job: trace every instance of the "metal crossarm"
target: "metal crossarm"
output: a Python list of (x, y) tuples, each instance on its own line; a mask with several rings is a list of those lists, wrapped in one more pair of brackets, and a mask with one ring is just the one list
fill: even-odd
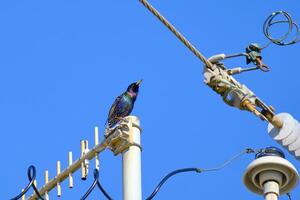
[[(81, 164), (85, 162), (85, 160), (90, 160), (94, 158), (96, 154), (97, 154), (103, 151), (107, 146), (106, 142), (105, 141), (97, 145), (92, 149), (89, 151), (79, 159), (58, 175), (51, 180), (41, 188), (40, 187), (39, 192), (42, 196), (43, 195), (48, 192), (55, 188), (57, 185), (59, 183), (63, 181), (69, 177), (69, 174), (71, 174), (78, 170), (81, 166)], [(28, 200), (38, 200), (38, 197), (35, 193), (28, 198)]]

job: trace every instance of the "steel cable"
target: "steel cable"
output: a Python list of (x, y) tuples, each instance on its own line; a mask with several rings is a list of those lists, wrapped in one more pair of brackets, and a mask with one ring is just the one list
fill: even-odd
[(156, 10), (151, 4), (146, 1), (148, 0), (140, 0), (141, 3), (153, 14), (172, 32), (181, 42), (183, 42), (186, 47), (191, 50), (193, 54), (197, 56), (207, 67), (212, 68), (212, 63), (207, 60), (190, 42), (178, 31), (176, 29), (173, 25)]

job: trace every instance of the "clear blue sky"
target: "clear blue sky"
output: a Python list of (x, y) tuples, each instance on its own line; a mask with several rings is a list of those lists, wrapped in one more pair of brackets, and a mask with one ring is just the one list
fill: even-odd
[[(267, 135), (267, 123), (261, 121), (249, 113), (239, 111), (224, 104), (219, 96), (204, 85), (202, 73), (203, 64), (192, 54), (155, 18), (137, 1), (59, 1), (0, 1), (0, 64), (1, 68), (0, 79), (1, 96), (0, 100), (1, 138), (0, 150), (2, 154), (0, 199), (8, 199), (16, 195), (27, 183), (26, 171), (29, 164), (34, 164), (38, 171), (38, 186), (43, 183), (44, 170), (49, 169), (51, 179), (55, 174), (56, 161), (61, 160), (63, 169), (67, 166), (68, 151), (73, 151), (76, 158), (80, 155), (80, 139), (89, 139), (93, 144), (93, 128), (98, 125), (102, 133), (109, 108), (116, 96), (123, 92), (130, 83), (139, 79), (144, 79), (133, 114), (140, 117), (143, 130), (142, 137), (143, 150), (142, 157), (143, 197), (148, 196), (162, 177), (172, 170), (183, 167), (211, 167), (219, 164), (236, 153), (248, 147), (258, 148), (272, 145), (279, 146)], [(234, 53), (243, 51), (249, 42), (258, 42), (263, 44), (267, 41), (262, 32), (262, 23), (269, 14), (278, 10), (288, 11), (299, 24), (300, 22), (300, 3), (296, 1), (235, 1), (231, 0), (225, 1), (212, 0), (208, 1), (190, 0), (186, 1), (150, 1), (207, 57), (219, 53)], [(299, 71), (299, 60), (300, 44), (287, 47), (271, 46), (263, 52), (264, 61), (273, 69), (270, 73), (254, 72), (238, 75), (238, 80), (245, 83), (262, 99), (276, 108), (278, 112), (290, 112), (295, 118), (300, 119)], [(253, 156), (245, 156), (219, 173), (193, 174), (182, 174), (168, 182), (155, 199), (239, 199), (256, 200), (262, 198), (247, 191), (242, 182), (242, 175), (248, 164), (253, 160)], [(103, 185), (115, 199), (122, 199), (121, 157), (114, 157), (111, 152), (107, 151), (101, 155), (101, 169), (100, 176)], [(81, 181), (79, 172), (74, 175), (75, 187), (71, 190), (67, 188), (67, 183), (62, 184), (62, 199), (80, 199), (92, 182), (92, 176), (85, 182)], [(228, 62), (228, 66), (245, 66), (244, 58)], [(99, 190), (93, 192), (91, 199), (104, 199)], [(288, 159), (300, 170), (300, 162), (288, 155)], [(300, 199), (300, 186), (293, 191), (294, 199)], [(57, 199), (55, 190), (50, 193), (52, 199)]]

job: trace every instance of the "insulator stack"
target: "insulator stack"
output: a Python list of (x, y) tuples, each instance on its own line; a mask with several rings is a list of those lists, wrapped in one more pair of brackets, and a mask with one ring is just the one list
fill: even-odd
[(281, 113), (274, 116), (279, 119), (283, 124), (281, 128), (277, 128), (275, 127), (271, 124), (268, 125), (268, 132), (271, 137), (280, 144), (292, 154), (296, 159), (300, 160), (300, 123), (289, 114), (287, 113)]

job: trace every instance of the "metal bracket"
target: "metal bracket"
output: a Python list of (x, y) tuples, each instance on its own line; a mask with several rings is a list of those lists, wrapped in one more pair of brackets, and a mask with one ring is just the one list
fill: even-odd
[(140, 129), (140, 127), (134, 124), (132, 120), (132, 116), (127, 116), (129, 117), (126, 117), (114, 127), (110, 129), (108, 127), (105, 131), (105, 134), (107, 146), (114, 154), (115, 155), (117, 155), (125, 151), (131, 146), (136, 146), (142, 149), (142, 147), (134, 142), (132, 136), (132, 131), (133, 127), (136, 127)]
[(282, 126), (282, 123), (274, 118), (275, 115), (274, 110), (271, 106), (268, 106), (262, 101), (249, 89), (244, 85), (240, 83), (230, 74), (230, 70), (227, 70), (225, 66), (221, 61), (226, 58), (226, 54), (221, 54), (213, 56), (208, 60), (212, 63), (212, 67), (210, 68), (206, 66), (204, 68), (204, 82), (216, 92), (222, 96), (225, 103), (233, 107), (235, 107), (241, 110), (246, 110), (251, 112), (261, 119), (268, 121), (274, 125), (279, 128)]

